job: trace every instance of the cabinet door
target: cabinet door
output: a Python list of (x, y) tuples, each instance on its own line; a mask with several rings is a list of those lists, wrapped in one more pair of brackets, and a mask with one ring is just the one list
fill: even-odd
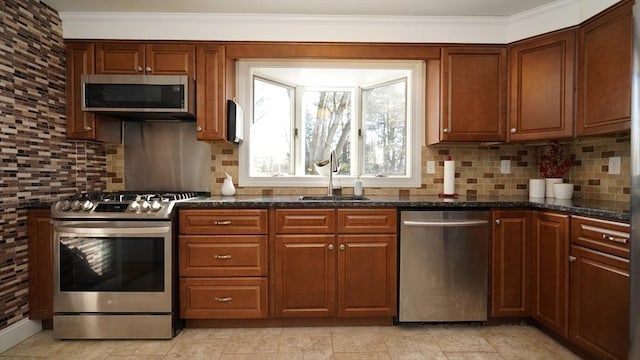
[(628, 355), (629, 311), (629, 260), (578, 246), (571, 245), (571, 253), (574, 258), (571, 264), (571, 273), (570, 340), (591, 353), (596, 357), (602, 359), (626, 359)]
[(568, 295), (569, 263), (568, 259), (569, 253), (569, 215), (534, 211), (533, 220), (532, 240), (533, 244), (532, 257), (532, 315), (534, 319), (563, 337), (568, 337)]
[(335, 299), (336, 293), (336, 256), (335, 235), (276, 235), (276, 281), (276, 312), (279, 317), (335, 317), (336, 313)]
[(521, 42), (509, 48), (510, 64), (510, 119), (509, 140), (528, 140), (551, 139), (573, 136), (574, 98), (574, 68), (576, 33), (576, 28)]
[(53, 248), (52, 227), (50, 223), (50, 213), (48, 209), (32, 209), (27, 211), (28, 260), (29, 271), (28, 273), (29, 287), (29, 319), (52, 319), (53, 310), (53, 277), (52, 273), (53, 269)]
[(338, 317), (369, 317), (396, 316), (397, 282), (397, 236), (393, 234), (369, 235), (338, 235)]
[(93, 113), (85, 112), (81, 110), (82, 105), (81, 94), (82, 89), (81, 78), (83, 74), (94, 74), (94, 43), (68, 43), (66, 46), (66, 98), (67, 102), (66, 111), (66, 117), (67, 139), (92, 140), (96, 138), (96, 126), (95, 122), (96, 118)]
[(579, 37), (578, 96), (577, 135), (588, 135), (608, 133), (626, 130), (630, 129), (632, 54), (632, 9), (633, 1), (628, 1), (592, 19), (581, 27)]
[(491, 268), (491, 317), (530, 317), (530, 271), (531, 244), (530, 240), (531, 218), (531, 212), (527, 210), (493, 210), (492, 215), (492, 242), (491, 247), (492, 251)]
[(161, 75), (187, 75), (191, 78), (195, 78), (195, 46), (190, 44), (147, 44), (145, 48), (145, 72), (150, 74)]
[(200, 140), (226, 140), (226, 103), (224, 87), (225, 85), (225, 63), (224, 46), (220, 45), (198, 45), (196, 49), (196, 76), (197, 80), (196, 87), (196, 104), (197, 138)]
[(124, 43), (96, 43), (96, 74), (140, 74), (144, 73), (144, 64), (145, 66), (144, 53), (145, 48), (144, 44), (122, 42)]
[(506, 48), (500, 47), (488, 48), (444, 48), (442, 56), (442, 93), (441, 97), (442, 105), (442, 122), (440, 130), (442, 141), (506, 141), (506, 114), (507, 110), (506, 103), (507, 74), (506, 69)]

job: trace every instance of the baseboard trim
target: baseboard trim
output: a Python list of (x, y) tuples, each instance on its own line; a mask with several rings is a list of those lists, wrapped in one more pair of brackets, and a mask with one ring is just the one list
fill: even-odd
[(4, 352), (10, 348), (18, 344), (29, 337), (41, 331), (42, 327), (41, 321), (37, 320), (31, 320), (26, 318), (1, 330), (0, 331), (0, 353)]

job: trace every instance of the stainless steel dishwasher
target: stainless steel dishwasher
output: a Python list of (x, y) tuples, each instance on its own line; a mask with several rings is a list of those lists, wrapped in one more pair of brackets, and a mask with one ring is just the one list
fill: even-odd
[(490, 235), (488, 211), (477, 210), (428, 211), (402, 210), (400, 235), (399, 322), (436, 322), (481, 321), (487, 320), (489, 239)]

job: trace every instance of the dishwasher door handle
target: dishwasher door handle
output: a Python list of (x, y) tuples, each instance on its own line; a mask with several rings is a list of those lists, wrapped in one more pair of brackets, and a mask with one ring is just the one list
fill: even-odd
[(403, 225), (411, 226), (424, 227), (465, 227), (487, 225), (489, 222), (486, 220), (470, 220), (448, 221), (414, 221), (404, 220)]

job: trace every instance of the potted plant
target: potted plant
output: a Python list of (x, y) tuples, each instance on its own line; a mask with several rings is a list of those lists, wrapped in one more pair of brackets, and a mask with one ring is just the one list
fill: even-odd
[(570, 169), (573, 165), (573, 161), (569, 158), (565, 158), (563, 150), (558, 142), (559, 141), (549, 141), (547, 151), (536, 151), (537, 163), (540, 174), (546, 179), (545, 188), (546, 197), (554, 197), (553, 184), (558, 183), (562, 183), (562, 178)]

